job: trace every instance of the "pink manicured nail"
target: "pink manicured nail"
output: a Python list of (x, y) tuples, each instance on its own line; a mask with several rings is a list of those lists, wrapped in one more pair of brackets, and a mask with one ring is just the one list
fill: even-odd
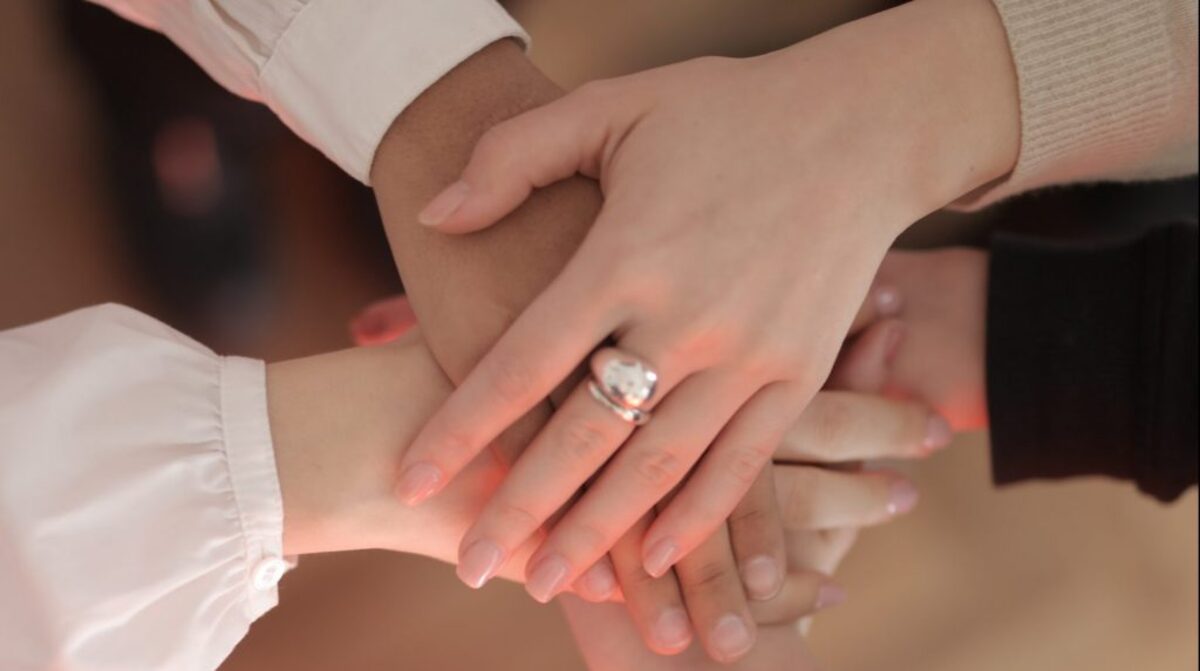
[(750, 629), (743, 618), (735, 614), (728, 614), (721, 617), (712, 630), (711, 643), (721, 657), (723, 661), (731, 661), (738, 658), (750, 649), (753, 644), (753, 639)]
[(552, 555), (540, 561), (530, 573), (526, 586), (527, 590), (534, 599), (542, 603), (547, 603), (554, 598), (561, 589), (569, 572), (570, 568), (564, 559), (556, 555)]
[(880, 286), (874, 292), (874, 299), (878, 313), (883, 317), (890, 317), (899, 314), (903, 306), (902, 296), (897, 288), (889, 286)]
[(616, 589), (617, 583), (615, 573), (607, 561), (602, 560), (589, 569), (581, 578), (582, 585), (593, 599), (604, 599), (610, 596)]
[(884, 337), (884, 362), (889, 365), (893, 363), (906, 334), (906, 328), (904, 324), (900, 322), (895, 322), (890, 325)]
[(407, 468), (401, 476), (395, 492), (400, 500), (411, 506), (420, 503), (433, 494), (443, 479), (442, 470), (427, 462), (418, 462)]
[(656, 640), (664, 650), (675, 651), (685, 648), (690, 642), (692, 638), (692, 632), (688, 616), (683, 609), (675, 607), (664, 611), (658, 618), (653, 629)]
[(819, 588), (815, 605), (815, 610), (820, 611), (840, 604), (846, 601), (847, 597), (846, 591), (841, 587), (832, 583), (826, 583)]
[(748, 595), (754, 600), (769, 600), (778, 594), (783, 585), (783, 575), (777, 560), (771, 556), (762, 555), (750, 559), (741, 566), (741, 576)]
[(953, 432), (948, 422), (942, 416), (935, 414), (931, 414), (927, 421), (925, 436), (922, 445), (926, 450), (931, 452), (943, 448), (951, 443), (953, 436)]
[(491, 541), (484, 539), (472, 543), (462, 556), (456, 571), (461, 580), (469, 586), (476, 589), (480, 588), (492, 578), (502, 563), (504, 554), (500, 547)]
[(647, 573), (656, 578), (665, 574), (679, 558), (680, 550), (679, 545), (667, 539), (658, 542), (647, 552), (644, 558), (644, 567)]
[(919, 498), (919, 494), (916, 488), (909, 482), (905, 480), (897, 480), (891, 483), (889, 495), (888, 513), (893, 516), (907, 513), (915, 508)]
[(469, 186), (461, 180), (450, 185), (434, 198), (417, 216), (418, 222), (426, 226), (436, 226), (442, 223), (459, 209), (466, 200), (469, 194)]

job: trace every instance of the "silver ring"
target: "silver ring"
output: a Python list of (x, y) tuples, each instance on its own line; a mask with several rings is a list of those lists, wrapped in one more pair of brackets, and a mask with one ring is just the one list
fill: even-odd
[(597, 400), (600, 404), (609, 409), (621, 419), (636, 426), (640, 426), (646, 423), (650, 417), (650, 413), (636, 408), (628, 408), (620, 405), (608, 397), (596, 382), (595, 380), (588, 380), (588, 388), (593, 398)]
[(640, 358), (613, 347), (605, 347), (595, 352), (590, 359), (592, 379), (606, 398), (617, 405), (627, 409), (638, 409), (648, 404), (654, 397), (658, 380), (658, 373)]

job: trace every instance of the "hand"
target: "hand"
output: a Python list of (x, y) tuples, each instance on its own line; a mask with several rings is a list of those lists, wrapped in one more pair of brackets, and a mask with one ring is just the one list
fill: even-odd
[(750, 487), (781, 435), (820, 387), (881, 257), (894, 236), (914, 219), (1008, 170), (1016, 156), (1015, 86), (1003, 31), (990, 3), (925, 0), (885, 12), (767, 57), (742, 61), (704, 59), (586, 87), (550, 105), (507, 121), (485, 135), (461, 180), (432, 202), (422, 219), (446, 232), (463, 232), (487, 226), (521, 202), (532, 189), (580, 171), (600, 179), (607, 199), (590, 235), (556, 281), (530, 306), (425, 428), (402, 463), (399, 495), (412, 504), (437, 492), (496, 435), (549, 393), (603, 339), (615, 333), (621, 347), (649, 361), (660, 373), (654, 420), (635, 433), (578, 387), (534, 442), (497, 494), (506, 502), (486, 509), (461, 551), (506, 558), (604, 465), (604, 472), (558, 524), (529, 566), (530, 582), (543, 599), (576, 579), (694, 467), (692, 478), (646, 532), (641, 558), (649, 574), (661, 575), (714, 531)]
[[(892, 252), (887, 255), (876, 278), (875, 284), (897, 294), (902, 302), (898, 316), (907, 335), (883, 370), (881, 384), (888, 395), (917, 398), (928, 403), (949, 420), (955, 431), (985, 429), (988, 424), (985, 376), (985, 325), (987, 298), (988, 257), (986, 253), (976, 250), (961, 248), (922, 252)], [(842, 359), (849, 365), (856, 354), (852, 351)]]
[[(774, 457), (781, 462), (769, 478), (760, 476), (727, 524), (676, 567), (675, 573), (656, 578), (645, 573), (637, 559), (640, 535), (650, 517), (626, 534), (612, 551), (612, 561), (603, 558), (572, 585), (575, 593), (591, 601), (610, 600), (618, 582), (649, 648), (665, 655), (686, 649), (694, 627), (711, 656), (729, 662), (745, 653), (752, 643), (755, 624), (794, 620), (836, 602), (840, 590), (826, 579), (790, 561), (790, 555), (812, 541), (807, 536), (801, 544), (792, 540), (797, 530), (823, 532), (832, 526), (853, 528), (883, 521), (909, 510), (915, 503), (915, 492), (905, 481), (883, 474), (848, 476), (786, 461), (835, 464), (865, 459), (922, 456), (948, 443), (949, 430), (944, 421), (915, 404), (896, 404), (877, 398), (841, 392), (822, 392), (788, 434)], [(853, 347), (855, 365), (840, 365), (830, 384), (835, 388), (877, 391), (886, 352), (895, 347), (893, 323), (857, 339)], [(352, 321), (352, 332), (366, 331), (359, 341), (378, 342), (395, 339), (412, 325), (411, 313), (402, 296), (374, 302)], [(792, 507), (782, 515), (776, 502), (778, 492), (786, 497), (783, 504), (798, 499), (793, 490), (796, 483), (804, 483), (810, 498), (822, 501), (822, 513), (809, 517)], [(892, 291), (876, 291), (855, 321), (863, 324), (897, 308)], [(429, 503), (435, 508), (442, 496)], [(471, 569), (460, 565), (460, 574)]]
[[(720, 533), (676, 565), (686, 601), (703, 645), (670, 658), (651, 655), (634, 642), (639, 636), (657, 653), (679, 652), (683, 644), (669, 645), (658, 626), (670, 617), (660, 604), (646, 604), (637, 593), (657, 590), (677, 599), (670, 576), (653, 580), (637, 562), (636, 528), (613, 549), (613, 562), (620, 568), (632, 621), (607, 607), (582, 608), (568, 598), (563, 604), (590, 669), (697, 669), (714, 667), (709, 658), (727, 664), (737, 659), (737, 669), (779, 669), (783, 661), (795, 667), (808, 657), (794, 623), (796, 616), (841, 602), (845, 593), (821, 575), (831, 575), (852, 544), (858, 527), (887, 520), (910, 510), (916, 504), (916, 493), (906, 481), (888, 473), (867, 474), (819, 468), (812, 463), (836, 464), (858, 459), (922, 457), (945, 445), (951, 434), (946, 422), (918, 404), (901, 404), (881, 398), (846, 392), (821, 392), (775, 454), (778, 477), (775, 490), (786, 525), (787, 585), (769, 600), (749, 603), (754, 619), (740, 635), (727, 616), (740, 612), (734, 608), (724, 612), (696, 600), (727, 607), (740, 596), (726, 540)], [(882, 383), (884, 365), (902, 341), (903, 330), (897, 321), (882, 321), (858, 339), (847, 350), (848, 357), (837, 368), (830, 383), (844, 389), (869, 390)], [(753, 565), (740, 555), (737, 563), (743, 567)]]

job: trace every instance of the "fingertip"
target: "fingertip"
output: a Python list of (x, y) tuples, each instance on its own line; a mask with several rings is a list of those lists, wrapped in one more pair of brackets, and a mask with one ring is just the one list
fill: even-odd
[(450, 218), (461, 209), (468, 199), (471, 192), (470, 186), (464, 181), (460, 179), (445, 188), (426, 205), (417, 216), (417, 221), (424, 226), (442, 229)]
[(664, 539), (654, 543), (645, 553), (643, 559), (643, 566), (646, 573), (655, 578), (660, 578), (671, 569), (681, 556), (681, 550), (678, 544), (669, 539)]
[(926, 422), (925, 433), (922, 443), (922, 447), (927, 454), (937, 451), (949, 445), (953, 439), (953, 429), (947, 420), (937, 413), (930, 413)]
[(418, 505), (432, 496), (440, 489), (445, 480), (445, 475), (441, 469), (431, 463), (422, 461), (412, 464), (403, 471), (396, 485), (395, 494), (398, 499), (407, 505), (412, 506)]
[(846, 590), (838, 584), (831, 582), (826, 582), (819, 587), (816, 600), (814, 606), (814, 610), (819, 612), (838, 605), (845, 602), (848, 597)]
[(907, 480), (902, 478), (897, 478), (889, 484), (887, 511), (889, 515), (893, 517), (909, 513), (916, 508), (919, 498), (919, 492), (915, 486)]

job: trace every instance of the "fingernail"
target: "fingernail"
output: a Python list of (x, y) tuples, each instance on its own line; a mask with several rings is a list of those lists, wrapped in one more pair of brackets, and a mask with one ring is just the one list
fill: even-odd
[(881, 286), (875, 290), (874, 297), (877, 311), (881, 316), (888, 317), (897, 315), (901, 311), (903, 303), (901, 293), (895, 287), (887, 286)]
[(677, 560), (680, 552), (678, 545), (668, 539), (660, 541), (647, 552), (644, 558), (644, 567), (647, 573), (656, 578), (665, 574), (674, 564)]
[(616, 578), (612, 568), (607, 561), (601, 561), (589, 569), (582, 578), (582, 585), (588, 592), (592, 598), (604, 600), (616, 590)]
[(562, 587), (569, 571), (569, 567), (565, 560), (557, 556), (550, 556), (540, 561), (530, 574), (526, 587), (533, 598), (541, 603), (547, 603), (555, 597)]
[(952, 440), (954, 434), (947, 420), (935, 413), (930, 415), (927, 421), (925, 436), (923, 442), (923, 446), (926, 450), (931, 452), (947, 446)]
[(743, 618), (734, 614), (728, 614), (721, 617), (713, 629), (711, 641), (714, 648), (722, 658), (722, 661), (731, 661), (738, 658), (749, 650), (753, 643), (751, 632)]
[(484, 539), (475, 542), (463, 553), (456, 571), (461, 580), (469, 586), (476, 589), (480, 588), (492, 578), (503, 560), (504, 554), (500, 547), (491, 541)]
[(900, 322), (895, 322), (888, 327), (888, 331), (885, 335), (884, 350), (884, 362), (889, 365), (892, 364), (896, 356), (906, 334), (906, 329), (904, 324)]
[(890, 497), (888, 507), (888, 513), (893, 516), (907, 513), (914, 509), (917, 503), (919, 496), (917, 489), (909, 482), (905, 480), (896, 480), (890, 484)]
[(778, 563), (773, 557), (762, 555), (750, 559), (741, 566), (741, 573), (743, 582), (750, 597), (757, 600), (768, 600), (777, 595), (782, 587), (783, 577)]
[(692, 636), (691, 628), (687, 614), (682, 608), (669, 608), (661, 614), (654, 625), (654, 634), (657, 641), (663, 649), (673, 651), (682, 649), (690, 643)]
[(433, 494), (442, 480), (442, 473), (439, 468), (427, 462), (418, 462), (407, 468), (402, 475), (398, 483), (396, 490), (398, 498), (410, 506), (419, 504)]
[(457, 211), (466, 200), (469, 193), (469, 186), (464, 182), (459, 180), (449, 186), (436, 196), (417, 216), (418, 222), (426, 226), (437, 226), (443, 222), (456, 211)]
[(820, 611), (840, 604), (846, 601), (847, 597), (846, 591), (841, 587), (832, 583), (826, 583), (819, 588), (815, 605), (815, 610)]

